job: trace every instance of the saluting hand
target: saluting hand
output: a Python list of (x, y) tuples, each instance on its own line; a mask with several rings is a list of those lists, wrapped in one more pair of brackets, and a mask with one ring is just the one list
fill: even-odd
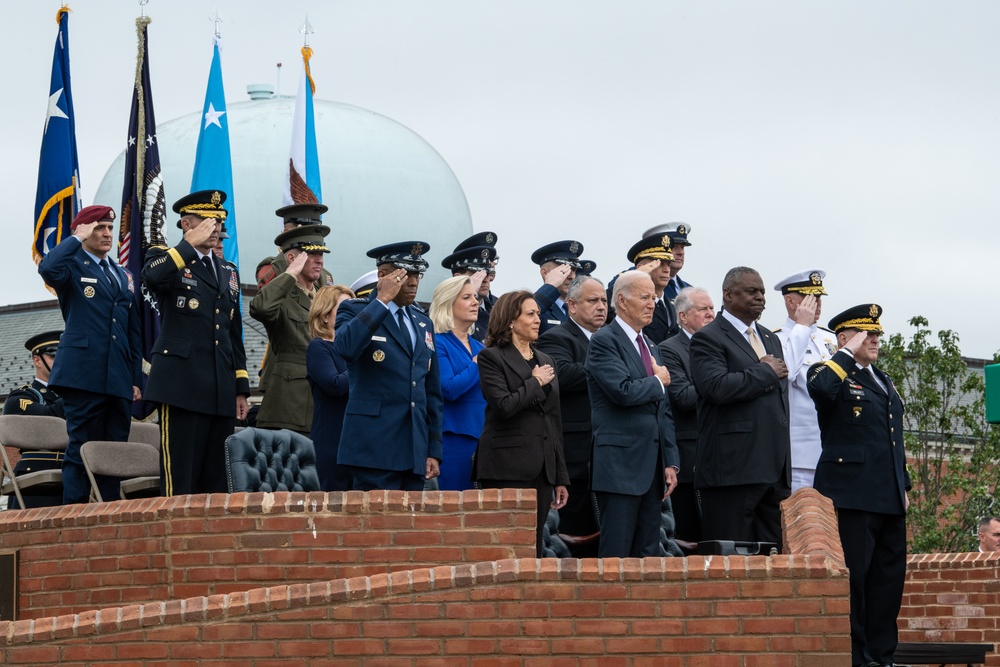
[(572, 269), (569, 265), (560, 264), (546, 273), (544, 277), (545, 284), (557, 287), (561, 286), (569, 275)]
[(76, 236), (82, 241), (88, 239), (92, 234), (98, 223), (98, 221), (89, 223), (79, 224), (72, 233)]
[(661, 260), (657, 259), (653, 259), (655, 260), (646, 263), (640, 266), (636, 266), (637, 270), (650, 274), (661, 265)]
[(849, 350), (852, 356), (857, 354), (861, 349), (866, 341), (869, 333), (865, 331), (857, 331), (847, 342), (844, 346), (845, 349)]
[(796, 308), (793, 321), (798, 324), (811, 327), (816, 320), (816, 313), (819, 302), (815, 295), (806, 295)]
[(478, 295), (479, 290), (486, 276), (486, 270), (478, 270), (473, 273), (469, 278), (472, 286), (476, 295)]
[(401, 289), (403, 282), (406, 278), (407, 273), (405, 269), (397, 269), (379, 278), (376, 288), (378, 300), (382, 301), (386, 305), (394, 299)]
[(300, 251), (288, 265), (285, 272), (297, 279), (303, 269), (308, 258), (308, 253)]
[(184, 240), (194, 247), (201, 247), (215, 233), (217, 222), (215, 218), (205, 218), (197, 225), (187, 230), (184, 235)]

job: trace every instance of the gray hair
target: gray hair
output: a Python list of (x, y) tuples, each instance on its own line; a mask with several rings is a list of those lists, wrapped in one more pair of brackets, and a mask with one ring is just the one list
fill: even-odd
[(589, 281), (593, 281), (604, 287), (603, 283), (599, 280), (591, 276), (578, 276), (569, 284), (567, 295), (567, 300), (571, 299), (577, 302), (584, 286)]
[(644, 277), (651, 282), (653, 281), (647, 273), (635, 269), (624, 272), (617, 277), (613, 290), (612, 297), (613, 304), (617, 304), (617, 297), (622, 292), (632, 292), (635, 283), (642, 281)]
[(741, 266), (732, 268), (728, 271), (724, 279), (722, 287), (723, 291), (730, 289), (738, 282), (740, 281), (745, 274), (759, 275), (759, 272), (749, 267)]
[(694, 306), (694, 297), (701, 294), (711, 297), (704, 288), (698, 287), (686, 287), (679, 292), (674, 301), (675, 308), (678, 313), (690, 311)]

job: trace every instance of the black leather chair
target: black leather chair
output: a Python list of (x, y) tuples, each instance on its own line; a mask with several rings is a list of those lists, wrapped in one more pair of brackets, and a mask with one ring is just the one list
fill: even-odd
[(300, 434), (287, 430), (268, 430), (248, 427), (228, 437), (226, 441), (226, 451), (228, 484), (229, 492), (319, 491), (320, 487), (316, 465), (314, 446), (310, 439)]

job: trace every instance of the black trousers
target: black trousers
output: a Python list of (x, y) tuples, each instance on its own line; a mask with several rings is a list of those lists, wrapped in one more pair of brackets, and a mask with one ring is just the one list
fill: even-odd
[(352, 488), (359, 491), (382, 490), (393, 490), (420, 491), (424, 490), (425, 478), (421, 475), (414, 474), (412, 470), (392, 471), (356, 466), (348, 466), (352, 479)]
[(554, 486), (549, 484), (544, 467), (533, 480), (496, 480), (482, 479), (478, 480), (480, 487), (485, 489), (494, 488), (498, 489), (519, 488), (535, 489), (537, 493), (536, 542), (536, 557), (540, 558), (544, 556), (543, 543), (543, 529), (548, 516), (553, 498)]
[[(123, 442), (128, 440), (131, 420), (131, 400), (123, 398), (76, 389), (60, 388), (59, 393), (63, 396), (68, 437), (68, 444), (62, 464), (63, 490), (63, 504), (87, 503), (89, 499), (90, 483), (80, 455), (80, 446), (89, 441), (108, 441)], [(120, 500), (120, 479), (109, 476), (96, 476), (100, 493), (106, 502)]]
[(872, 661), (884, 664), (892, 663), (898, 640), (897, 617), (900, 609), (906, 570), (906, 535), (905, 516), (875, 513), (858, 510), (837, 509), (838, 525), (846, 563), (850, 571), (850, 615), (853, 665), (865, 665)]
[(790, 496), (790, 488), (783, 475), (780, 480), (772, 484), (754, 484), (699, 488), (702, 509), (701, 540), (727, 540), (772, 542), (777, 544), (779, 553), (782, 549), (782, 534), (780, 502)]
[(643, 495), (630, 495), (599, 491), (596, 493), (600, 515), (601, 530), (598, 557), (660, 557), (660, 529), (662, 521), (662, 503), (665, 490), (663, 466), (658, 455), (649, 488)]
[(225, 439), (234, 432), (234, 418), (200, 413), (161, 403), (159, 409), (161, 444), (161, 493), (165, 496), (208, 493), (224, 493), (228, 491), (227, 474), (225, 467)]
[(701, 510), (697, 494), (691, 481), (683, 483), (678, 483), (670, 497), (675, 521), (675, 536), (679, 539), (694, 542), (701, 541)]
[(566, 535), (577, 536), (588, 536), (597, 533), (599, 529), (595, 515), (592, 493), (589, 488), (589, 478), (577, 479), (573, 478), (570, 483), (569, 495), (566, 505), (559, 510), (559, 532)]

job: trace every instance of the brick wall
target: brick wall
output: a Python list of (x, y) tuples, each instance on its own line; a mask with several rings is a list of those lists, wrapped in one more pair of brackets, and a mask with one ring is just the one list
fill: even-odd
[(0, 649), (2, 664), (119, 665), (245, 665), (256, 659), (265, 664), (404, 667), (587, 665), (617, 667), (662, 665), (728, 667), (841, 667), (848, 659), (846, 580), (839, 565), (819, 556), (699, 557), (684, 559), (510, 560), (413, 570), (386, 575), (252, 590), (248, 592), (93, 611), (78, 615), (0, 625), (7, 642)]
[(403, 492), (293, 493), (186, 496), (36, 509), (17, 512), (0, 512), (0, 549), (20, 550), (20, 618), (38, 618), (113, 606), (233, 592), (293, 582), (311, 582), (382, 573), (401, 569), (534, 556), (535, 491), (490, 490), (465, 492), (409, 494)]
[[(899, 621), (900, 641), (955, 642), (983, 643), (1000, 644), (1000, 554), (963, 553), (950, 554), (913, 555), (908, 558), (906, 585)], [(986, 666), (1000, 667), (1000, 654), (988, 655)]]

